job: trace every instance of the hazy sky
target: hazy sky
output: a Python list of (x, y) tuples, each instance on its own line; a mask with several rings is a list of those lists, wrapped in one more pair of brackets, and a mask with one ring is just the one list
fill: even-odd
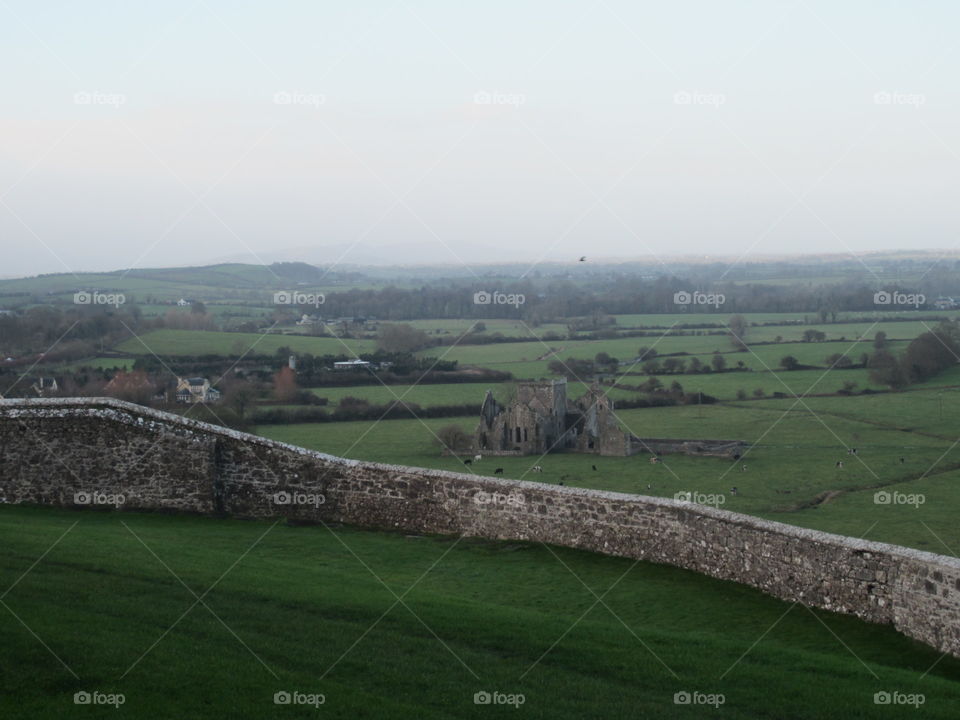
[(207, 263), (224, 257), (251, 262), (301, 255), (311, 262), (362, 262), (374, 257), (443, 262), (679, 254), (739, 255), (957, 246), (960, 115), (958, 8), (956, 2), (910, 2), (716, 2), (419, 2), (57, 2), (50, 0), (0, 0), (0, 275)]

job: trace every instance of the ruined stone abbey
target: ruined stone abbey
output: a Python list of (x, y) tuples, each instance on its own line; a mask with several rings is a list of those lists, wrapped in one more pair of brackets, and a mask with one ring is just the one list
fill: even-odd
[(481, 408), (481, 418), (474, 437), (475, 447), (478, 453), (497, 456), (543, 455), (550, 452), (574, 452), (613, 456), (627, 456), (642, 452), (656, 454), (676, 452), (694, 455), (709, 455), (723, 457), (738, 457), (745, 443), (726, 440), (691, 440), (640, 438), (622, 429), (614, 413), (614, 404), (596, 383), (591, 384), (585, 394), (574, 401), (567, 398), (567, 380), (561, 379), (518, 383), (515, 396), (506, 406), (500, 405), (488, 389)]
[(516, 395), (507, 407), (500, 405), (488, 389), (480, 411), (480, 422), (476, 437), (477, 451), (491, 455), (538, 455), (563, 450), (601, 455), (630, 455), (630, 435), (622, 430), (613, 413), (613, 403), (594, 382), (582, 397), (572, 401), (567, 399), (567, 380), (548, 380), (540, 382), (523, 382), (518, 384)]

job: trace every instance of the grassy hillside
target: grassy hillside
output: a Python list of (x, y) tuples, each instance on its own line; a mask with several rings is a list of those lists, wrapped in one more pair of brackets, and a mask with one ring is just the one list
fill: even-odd
[[(488, 542), (205, 518), (0, 508), (0, 565), (6, 590), (0, 631), (3, 671), (0, 675), (0, 716), (38, 719), (89, 716), (149, 718), (487, 718), (495, 714), (557, 719), (662, 717), (797, 718), (880, 718), (909, 715), (914, 708), (874, 705), (874, 692), (923, 693), (925, 701), (918, 718), (953, 718), (960, 698), (960, 664), (887, 628), (778, 601), (748, 588), (672, 568), (526, 543)], [(74, 706), (71, 698), (80, 691), (124, 694), (122, 710)], [(275, 706), (272, 699), (280, 691), (323, 694), (323, 706)], [(520, 709), (473, 704), (480, 691), (524, 695)], [(721, 708), (673, 704), (678, 691), (724, 695)]]

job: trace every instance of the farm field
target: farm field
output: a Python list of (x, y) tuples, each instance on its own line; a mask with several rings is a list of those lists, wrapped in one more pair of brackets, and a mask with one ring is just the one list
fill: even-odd
[[(385, 404), (401, 399), (405, 402), (427, 407), (473, 403), (479, 412), (485, 394), (488, 389), (493, 391), (495, 398), (503, 404), (508, 401), (515, 387), (514, 383), (468, 383), (397, 385), (375, 385), (340, 387), (322, 387), (309, 389), (319, 397), (326, 397), (332, 406), (338, 404), (341, 398), (349, 396), (362, 399), (372, 404)], [(577, 399), (586, 392), (587, 387), (585, 383), (573, 381), (567, 383), (568, 398)], [(615, 399), (636, 397), (637, 393), (615, 388), (606, 388), (610, 397)]]
[(374, 341), (311, 336), (245, 333), (162, 329), (148, 332), (141, 337), (130, 338), (117, 346), (116, 351), (138, 355), (149, 354), (164, 356), (215, 354), (227, 356), (236, 356), (251, 352), (255, 354), (272, 354), (282, 347), (287, 347), (296, 352), (306, 352), (317, 355), (330, 354), (336, 355), (374, 351)]
[(481, 321), (485, 327), (484, 334), (489, 335), (499, 333), (507, 337), (520, 337), (541, 336), (547, 333), (567, 334), (566, 324), (558, 323), (547, 323), (534, 327), (520, 321), (507, 319), (485, 319), (481, 320), (463, 319), (425, 319), (405, 321), (410, 325), (422, 330), (431, 335), (456, 335), (467, 331), (475, 327)]
[[(871, 718), (888, 716), (872, 702), (877, 689), (899, 688), (924, 694), (923, 718), (953, 718), (960, 698), (960, 663), (882, 626), (778, 601), (750, 588), (674, 568), (534, 544), (413, 536), (335, 527), (294, 527), (272, 523), (149, 514), (76, 512), (44, 508), (0, 508), (0, 570), (10, 586), (0, 636), (5, 656), (19, 659), (0, 675), (0, 712), (6, 717), (55, 718), (80, 716), (72, 697), (77, 692), (123, 693), (120, 716), (215, 718), (311, 717), (348, 718), (486, 718), (492, 709), (474, 703), (474, 694), (483, 690), (523, 695), (523, 704), (500, 711), (545, 718), (703, 717), (705, 712), (733, 718)], [(720, 709), (674, 704), (674, 693), (693, 690), (724, 695)], [(283, 691), (323, 695), (323, 704), (276, 708), (273, 695)], [(605, 591), (604, 606), (597, 606), (593, 592)]]
[[(750, 398), (759, 387), (767, 397), (779, 393), (800, 395), (836, 392), (846, 382), (857, 383), (856, 390), (870, 389), (879, 390), (883, 387), (869, 381), (868, 371), (861, 369), (827, 372), (822, 369), (785, 372), (731, 372), (688, 375), (655, 375), (666, 388), (678, 381), (689, 394), (698, 392), (724, 400), (733, 400), (742, 389)], [(328, 398), (332, 407), (343, 397), (356, 397), (373, 404), (385, 404), (399, 399), (425, 407), (474, 403), (478, 412), (486, 390), (491, 389), (498, 400), (505, 403), (515, 383), (477, 383), (431, 384), (420, 383), (416, 385), (376, 385), (309, 388), (316, 396)], [(635, 399), (643, 396), (629, 389), (604, 386), (604, 390), (614, 401)], [(576, 399), (586, 391), (586, 383), (569, 380), (567, 394), (570, 399)], [(647, 376), (620, 376), (618, 382), (628, 386), (640, 385), (648, 380)]]
[[(621, 337), (599, 340), (557, 340), (475, 345), (460, 345), (447, 349), (446, 358), (466, 364), (488, 365), (494, 363), (523, 362), (541, 359), (548, 360), (555, 356), (565, 359), (570, 357), (591, 358), (598, 352), (603, 351), (622, 360), (636, 358), (640, 347), (652, 348), (660, 355), (683, 352), (693, 355), (704, 355), (716, 352), (729, 353), (733, 350), (729, 337), (719, 334), (670, 334), (664, 331), (647, 337)], [(783, 355), (807, 352), (816, 353), (819, 363), (826, 354), (846, 351), (859, 353), (871, 349), (874, 335), (881, 330), (887, 333), (889, 340), (909, 341), (928, 329), (923, 323), (896, 322), (892, 323), (845, 325), (819, 325), (764, 328), (751, 328), (747, 335), (748, 344), (762, 342), (771, 344), (754, 346), (755, 351), (767, 353), (780, 353), (775, 362)], [(808, 329), (819, 330), (826, 334), (828, 342), (801, 343), (803, 332)], [(420, 353), (433, 354), (437, 350), (432, 348)], [(774, 343), (778, 335), (786, 342)], [(689, 333), (706, 331), (682, 331)]]
[(332, 387), (310, 388), (316, 396), (328, 398), (331, 406), (337, 405), (342, 397), (352, 397), (362, 399), (372, 404), (385, 404), (400, 399), (408, 403), (414, 403), (424, 407), (473, 403), (477, 406), (478, 412), (486, 390), (491, 389), (499, 400), (506, 400), (514, 386), (511, 382), (498, 384), (482, 383), (427, 384), (422, 383), (415, 385), (374, 385), (343, 387)]
[(126, 370), (132, 370), (135, 361), (128, 358), (118, 358), (106, 357), (104, 358), (91, 358), (80, 361), (67, 364), (60, 369), (61, 372), (65, 372), (76, 371), (83, 367), (87, 367), (107, 370), (115, 368)]

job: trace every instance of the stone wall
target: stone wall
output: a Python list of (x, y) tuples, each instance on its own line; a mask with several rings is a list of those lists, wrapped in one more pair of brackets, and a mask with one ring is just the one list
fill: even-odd
[(347, 460), (108, 399), (0, 400), (0, 502), (84, 507), (98, 505), (134, 510), (163, 510), (252, 517), (282, 517), (311, 522), (341, 522), (359, 526), (419, 532), (536, 541), (667, 564), (750, 585), (779, 598), (894, 625), (902, 633), (960, 657), (960, 561), (954, 558), (804, 529), (680, 501)]

